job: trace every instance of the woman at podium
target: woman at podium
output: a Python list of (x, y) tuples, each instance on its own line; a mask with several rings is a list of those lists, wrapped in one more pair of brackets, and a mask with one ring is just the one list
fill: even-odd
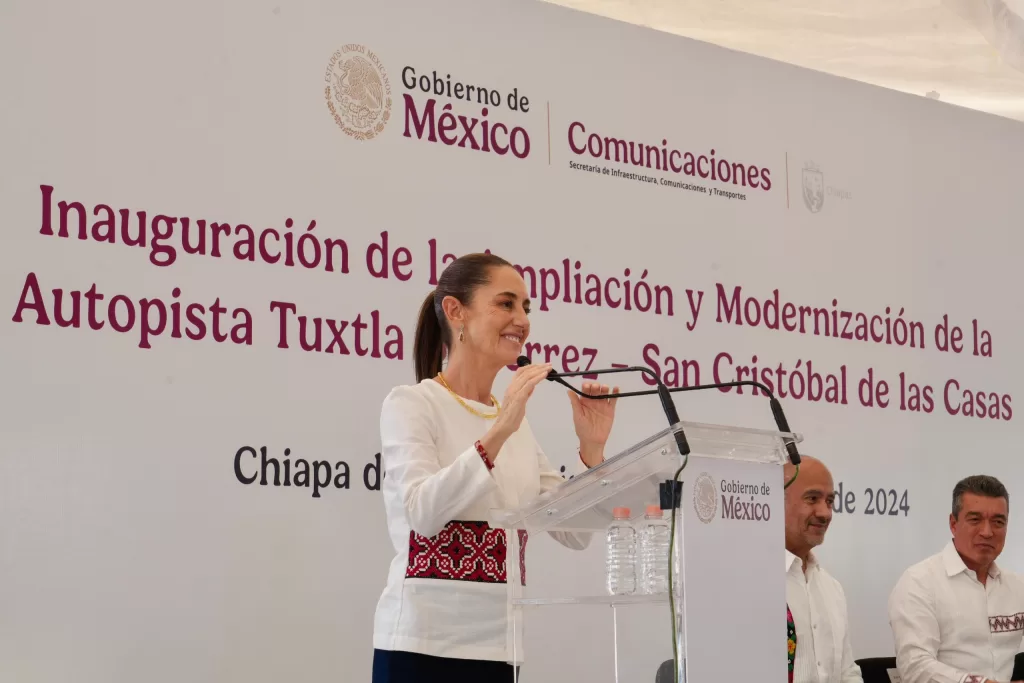
[[(420, 308), (414, 344), (416, 384), (394, 387), (383, 403), (380, 423), (384, 476), (382, 490), (389, 533), (396, 552), (375, 614), (373, 683), (511, 681), (514, 677), (507, 645), (506, 538), (504, 531), (487, 524), (492, 509), (518, 507), (563, 481), (536, 441), (525, 416), (527, 402), (551, 369), (550, 363), (519, 367), (500, 402), (491, 393), (498, 371), (515, 364), (530, 333), (528, 292), (524, 280), (508, 262), (491, 254), (471, 254), (450, 262)], [(584, 399), (569, 391), (580, 459), (587, 468), (601, 464), (614, 417), (617, 389), (585, 382), (583, 393), (609, 396), (602, 399)], [(584, 548), (590, 537), (559, 533), (556, 538), (570, 548)], [(525, 572), (522, 556), (507, 561), (519, 563), (519, 572)]]

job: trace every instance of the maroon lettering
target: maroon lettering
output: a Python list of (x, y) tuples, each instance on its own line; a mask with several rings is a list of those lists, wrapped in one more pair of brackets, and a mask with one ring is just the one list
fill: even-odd
[(436, 99), (428, 98), (419, 110), (415, 97), (406, 92), (403, 96), (405, 107), (405, 128), (402, 136), (451, 146), (505, 156), (510, 150), (516, 158), (525, 159), (529, 156), (531, 148), (530, 136), (526, 129), (520, 126), (510, 127), (501, 122), (492, 122), (489, 118), (490, 110), (486, 106), (481, 109), (479, 117), (454, 113), (452, 103), (444, 104), (438, 116)]

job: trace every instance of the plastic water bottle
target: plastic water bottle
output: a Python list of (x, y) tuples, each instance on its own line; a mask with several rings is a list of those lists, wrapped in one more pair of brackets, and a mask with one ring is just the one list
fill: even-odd
[(638, 534), (639, 584), (638, 592), (645, 594), (668, 594), (668, 578), (670, 535), (670, 528), (659, 505), (649, 505), (646, 510), (646, 515)]
[(630, 595), (636, 591), (636, 571), (635, 567), (636, 549), (636, 533), (629, 521), (630, 508), (618, 507), (613, 509), (614, 520), (607, 530), (607, 552), (606, 567), (607, 587), (610, 595)]

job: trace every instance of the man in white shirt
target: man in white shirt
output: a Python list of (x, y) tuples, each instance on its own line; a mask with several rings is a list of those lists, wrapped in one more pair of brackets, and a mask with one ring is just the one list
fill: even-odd
[(999, 568), (994, 562), (1004, 547), (1008, 518), (1008, 491), (995, 477), (978, 475), (966, 478), (955, 485), (949, 522), (953, 538), (941, 552), (909, 568), (896, 585), (889, 599), (889, 618), (895, 641), (897, 664), (903, 683), (1004, 683), (1011, 678), (1015, 656), (1021, 648), (1024, 625), (1024, 583), (1018, 576)]
[[(785, 514), (788, 627), (790, 651), (790, 682), (795, 683), (862, 683), (861, 672), (854, 660), (849, 635), (847, 605), (842, 586), (816, 562), (812, 550), (823, 542), (832, 517), (835, 494), (833, 479), (828, 469), (820, 460), (804, 455), (796, 478), (785, 492)], [(787, 463), (784, 475), (787, 482), (794, 477), (795, 468)]]

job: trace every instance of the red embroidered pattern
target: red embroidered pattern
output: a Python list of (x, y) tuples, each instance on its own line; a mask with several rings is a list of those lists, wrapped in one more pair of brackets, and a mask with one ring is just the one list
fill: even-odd
[[(487, 522), (473, 521), (451, 521), (436, 536), (428, 538), (410, 530), (409, 551), (406, 578), (458, 580), (486, 583), (507, 583), (506, 557), (508, 550), (505, 530), (491, 528)], [(519, 530), (519, 559), (521, 583), (526, 584), (525, 555), (528, 533), (524, 530)]]
[(984, 683), (985, 679), (985, 676), (976, 675), (970, 674), (972, 675), (967, 675), (964, 679), (964, 683)]
[(1004, 616), (989, 616), (990, 633), (1000, 633), (1024, 630), (1024, 613), (1018, 613), (1014, 615)]
[(488, 459), (486, 451), (483, 446), (480, 440), (475, 442), (475, 446), (485, 465), (488, 470), (489, 471), (493, 470), (494, 464)]

